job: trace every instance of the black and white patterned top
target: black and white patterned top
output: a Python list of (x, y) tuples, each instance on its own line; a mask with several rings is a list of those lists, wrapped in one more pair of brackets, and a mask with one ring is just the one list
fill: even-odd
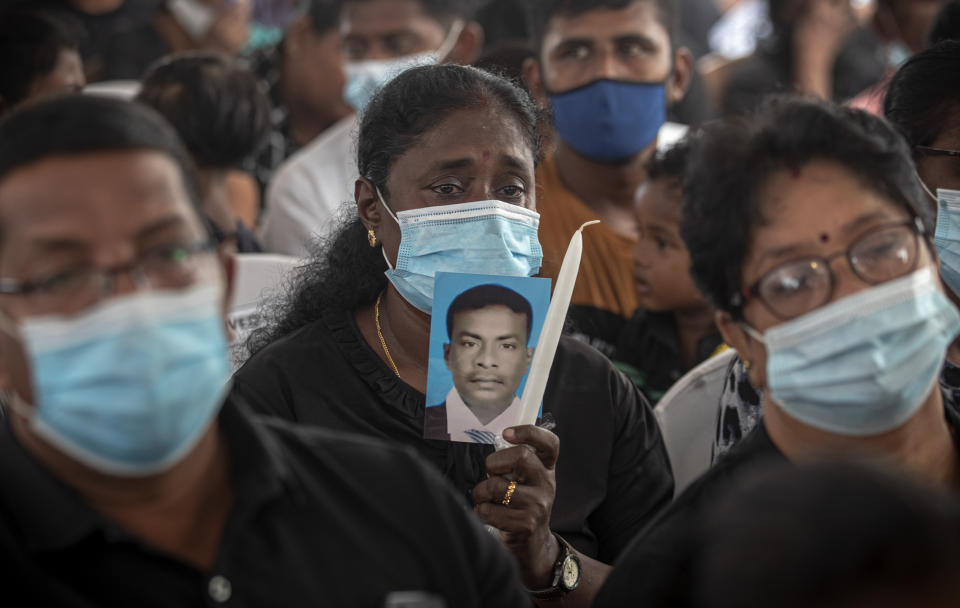
[(288, 113), (282, 97), (281, 84), (282, 44), (278, 44), (258, 49), (245, 58), (245, 64), (258, 80), (259, 88), (270, 100), (272, 106), (271, 115), (271, 129), (266, 141), (258, 153), (244, 165), (244, 169), (253, 175), (264, 193), (276, 169), (300, 147), (290, 133)]
[(731, 360), (727, 371), (722, 392), (720, 396), (716, 430), (712, 456), (714, 462), (754, 428), (759, 425), (762, 412), (762, 392), (754, 388), (750, 382), (748, 372), (738, 356)]
[[(729, 366), (720, 399), (716, 430), (712, 456), (714, 462), (731, 448), (759, 424), (762, 417), (762, 392), (751, 385), (748, 373), (739, 357), (735, 357)], [(945, 404), (955, 410), (960, 410), (960, 366), (945, 360), (940, 377), (940, 386)]]

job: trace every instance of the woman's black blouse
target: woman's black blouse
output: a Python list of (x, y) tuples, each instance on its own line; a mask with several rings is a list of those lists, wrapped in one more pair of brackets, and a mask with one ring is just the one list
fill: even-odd
[[(550, 527), (587, 555), (609, 563), (672, 497), (673, 480), (663, 441), (651, 408), (638, 389), (597, 351), (572, 339), (561, 339), (545, 394), (543, 411), (553, 413), (561, 450), (556, 470), (557, 490)], [(484, 462), (492, 446), (423, 439), (425, 395), (398, 379), (364, 340), (350, 312), (327, 312), (319, 319), (258, 352), (235, 374), (233, 390), (259, 413), (322, 427), (383, 438), (414, 447), (428, 461), (438, 468), (469, 503), (472, 488), (485, 478)]]

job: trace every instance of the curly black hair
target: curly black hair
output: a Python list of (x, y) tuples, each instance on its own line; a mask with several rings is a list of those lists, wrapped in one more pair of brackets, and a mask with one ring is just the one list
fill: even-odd
[(734, 120), (709, 126), (693, 138), (688, 168), (684, 177), (684, 207), (681, 233), (691, 256), (691, 272), (696, 283), (715, 308), (726, 311), (739, 318), (742, 312), (732, 298), (741, 290), (743, 262), (748, 254), (755, 229), (765, 221), (761, 193), (772, 176), (781, 170), (799, 168), (813, 161), (828, 161), (841, 166), (859, 180), (863, 186), (904, 209), (912, 218), (920, 218), (929, 234), (933, 225), (932, 209), (923, 202), (922, 191), (907, 144), (891, 125), (882, 119), (862, 111), (807, 98), (781, 97), (771, 99), (759, 109), (752, 121)]
[[(415, 68), (405, 71), (383, 88), (373, 99), (362, 117), (357, 143), (359, 175), (369, 179), (388, 200), (387, 178), (394, 163), (421, 140), (424, 135), (451, 114), (459, 110), (487, 105), (501, 109), (504, 116), (515, 120), (536, 159), (540, 160), (540, 144), (537, 130), (538, 110), (528, 94), (521, 88), (502, 78), (472, 67), (452, 65), (436, 65)], [(318, 319), (324, 310), (349, 311), (371, 304), (386, 286), (386, 264), (380, 247), (372, 248), (367, 244), (366, 231), (353, 204), (346, 204), (342, 209), (338, 224), (332, 235), (315, 243), (310, 261), (292, 276), (287, 286), (287, 296), (272, 303), (265, 312), (268, 325), (250, 335), (246, 348), (252, 354), (274, 341)]]

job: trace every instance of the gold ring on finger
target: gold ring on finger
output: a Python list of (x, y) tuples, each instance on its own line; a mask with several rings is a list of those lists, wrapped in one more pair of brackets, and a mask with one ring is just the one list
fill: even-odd
[(502, 500), (501, 499), (501, 504), (505, 506), (509, 506), (517, 486), (517, 481), (509, 481), (508, 487), (504, 496)]

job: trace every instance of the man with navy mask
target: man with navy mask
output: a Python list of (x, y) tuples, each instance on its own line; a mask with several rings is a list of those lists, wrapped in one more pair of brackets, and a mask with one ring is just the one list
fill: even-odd
[(658, 145), (672, 136), (665, 126), (668, 107), (682, 100), (693, 71), (693, 57), (685, 48), (676, 48), (673, 41), (675, 10), (670, 0), (536, 0), (530, 3), (530, 20), (538, 56), (525, 62), (524, 81), (541, 104), (552, 109), (556, 147), (537, 171), (538, 209), (541, 213), (540, 240), (544, 250), (543, 274), (555, 279), (571, 235), (583, 222), (599, 219), (604, 223), (585, 232), (583, 260), (569, 313), (578, 336), (609, 355), (621, 328), (637, 307), (631, 254), (635, 246), (636, 226), (632, 209), (637, 191), (647, 178), (642, 167)]
[[(473, 19), (475, 0), (346, 0), (341, 7), (341, 28), (346, 79), (343, 99), (360, 114), (377, 91), (394, 77), (407, 68), (436, 63), (470, 64), (478, 57), (483, 45), (483, 30)], [(331, 229), (342, 203), (353, 200), (357, 173), (355, 146), (358, 124), (356, 114), (338, 122), (279, 168), (267, 192), (266, 208), (261, 225), (261, 240), (268, 251), (298, 256), (306, 256), (312, 240)]]
[(402, 600), (434, 606), (524, 606), (528, 600), (509, 558), (447, 489), (441, 478), (402, 448), (254, 419), (238, 399), (225, 400), (230, 372), (223, 314), (230, 273), (229, 259), (220, 256), (202, 227), (188, 159), (170, 126), (146, 107), (107, 98), (67, 96), (18, 110), (0, 125), (0, 389), (7, 409), (0, 426), (0, 568), (6, 576), (5, 598), (19, 605), (96, 606), (310, 605), (395, 606)]

